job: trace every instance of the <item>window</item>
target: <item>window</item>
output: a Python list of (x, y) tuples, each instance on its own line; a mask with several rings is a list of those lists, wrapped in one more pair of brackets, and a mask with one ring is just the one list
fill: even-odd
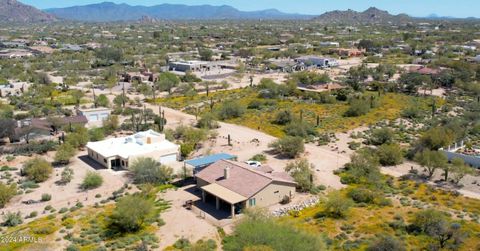
[(125, 166), (125, 163), (122, 159), (121, 164), (123, 166)]
[(251, 198), (250, 200), (249, 198), (249, 206), (255, 206), (256, 204), (256, 199), (255, 198)]
[(107, 161), (108, 160), (104, 159), (104, 162), (107, 163)]
[(278, 190), (274, 192), (274, 194), (278, 194), (280, 192)]

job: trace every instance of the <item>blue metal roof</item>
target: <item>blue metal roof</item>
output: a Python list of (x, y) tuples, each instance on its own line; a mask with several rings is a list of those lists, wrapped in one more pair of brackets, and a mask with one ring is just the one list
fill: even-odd
[(236, 156), (224, 153), (218, 153), (220, 154), (216, 154), (202, 157), (185, 161), (185, 163), (194, 167), (194, 168), (198, 168), (207, 166), (216, 162), (219, 160), (229, 160), (234, 159), (237, 157)]

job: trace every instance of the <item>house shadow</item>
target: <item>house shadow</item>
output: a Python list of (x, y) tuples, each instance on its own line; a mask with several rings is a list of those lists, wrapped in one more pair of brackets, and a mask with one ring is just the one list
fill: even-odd
[(202, 201), (202, 191), (195, 186), (192, 186), (184, 190), (194, 195), (199, 198), (193, 201), (193, 206), (192, 211), (200, 217), (206, 219), (210, 218), (210, 219), (214, 220), (216, 224), (222, 224), (223, 221), (231, 219), (230, 206), (221, 203), (220, 209), (217, 211), (215, 204), (215, 200), (207, 198), (207, 201), (205, 202)]
[[(108, 169), (91, 158), (87, 155), (81, 155), (83, 156), (79, 156), (78, 159), (87, 165), (96, 170), (108, 170)], [(125, 169), (110, 169), (113, 171), (125, 171)]]

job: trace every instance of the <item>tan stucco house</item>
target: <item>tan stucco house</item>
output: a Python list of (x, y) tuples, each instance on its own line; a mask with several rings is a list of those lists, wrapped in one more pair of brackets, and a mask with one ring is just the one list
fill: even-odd
[(88, 156), (106, 168), (111, 169), (128, 168), (129, 164), (133, 162), (136, 158), (143, 157), (149, 157), (154, 159), (163, 164), (173, 163), (179, 159), (180, 151), (180, 146), (165, 139), (165, 135), (156, 132), (152, 130), (147, 130), (149, 131), (139, 132), (130, 136), (107, 139), (102, 141), (87, 143), (86, 147), (88, 151)]
[(273, 205), (282, 201), (287, 197), (292, 198), (295, 194), (296, 184), (290, 176), (284, 172), (275, 172), (269, 167), (254, 168), (246, 164), (228, 160), (220, 160), (205, 168), (196, 174), (197, 185), (202, 191), (202, 200), (205, 202), (214, 202), (217, 209), (223, 208), (229, 209), (233, 218), (236, 211), (254, 206), (263, 207)]

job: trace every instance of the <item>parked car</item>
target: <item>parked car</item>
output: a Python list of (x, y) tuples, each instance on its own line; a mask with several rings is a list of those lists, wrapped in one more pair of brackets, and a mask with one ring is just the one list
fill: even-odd
[(257, 168), (261, 166), (261, 163), (258, 161), (245, 161), (245, 163), (252, 167)]

